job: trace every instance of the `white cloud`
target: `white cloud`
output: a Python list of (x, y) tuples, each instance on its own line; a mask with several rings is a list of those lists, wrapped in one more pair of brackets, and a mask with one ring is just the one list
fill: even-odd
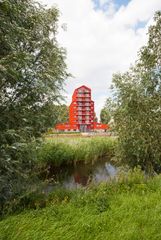
[[(161, 8), (161, 0), (131, 0), (127, 6), (121, 6), (118, 10), (114, 9), (114, 2), (110, 0), (101, 0), (102, 5), (109, 3), (109, 8), (105, 11), (95, 10), (92, 0), (42, 0), (40, 1), (50, 6), (56, 3), (61, 11), (60, 24), (67, 23), (67, 31), (63, 31), (61, 27), (58, 38), (60, 44), (67, 49), (67, 62), (69, 70), (75, 77), (66, 80), (66, 86), (68, 98), (68, 104), (71, 100), (71, 96), (75, 88), (83, 84), (91, 87), (93, 98), (95, 101), (95, 107), (98, 117), (101, 108), (104, 104), (105, 100), (109, 93), (109, 88), (111, 84), (112, 77), (112, 73), (127, 70), (131, 63), (132, 63), (136, 60), (137, 52), (141, 46), (145, 44), (147, 39), (147, 28), (152, 19), (155, 11)], [(145, 26), (138, 28), (140, 22), (145, 22)]]
[(99, 0), (99, 4), (102, 6), (105, 4), (107, 4), (111, 2), (111, 0)]
[(116, 10), (117, 5), (115, 4), (113, 0), (99, 0), (99, 6), (100, 10), (104, 11), (104, 13), (106, 16), (110, 16), (114, 14)]

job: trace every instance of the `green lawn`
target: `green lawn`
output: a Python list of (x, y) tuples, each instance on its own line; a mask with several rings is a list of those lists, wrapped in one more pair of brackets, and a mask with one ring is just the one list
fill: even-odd
[(143, 239), (148, 240), (157, 240), (161, 239), (161, 176), (157, 176), (147, 181), (137, 170), (135, 173), (130, 173), (128, 177), (122, 176), (116, 181), (110, 182), (106, 184), (101, 184), (100, 186), (82, 190), (71, 191), (60, 190), (54, 193), (48, 198), (48, 202), (46, 207), (42, 209), (31, 210), (27, 210), (18, 215), (10, 216), (0, 222), (0, 239), (3, 240), (72, 240), (107, 240), (139, 240)]

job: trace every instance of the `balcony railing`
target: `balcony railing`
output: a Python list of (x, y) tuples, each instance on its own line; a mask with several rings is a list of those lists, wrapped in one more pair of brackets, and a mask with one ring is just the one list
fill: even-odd
[(77, 97), (90, 97), (90, 94), (78, 94)]
[(90, 111), (92, 109), (90, 107), (86, 106), (82, 105), (84, 106), (77, 106), (77, 110), (80, 111)]
[(91, 122), (87, 121), (78, 121), (78, 124), (91, 124)]
[(89, 98), (83, 98), (77, 97), (77, 101), (85, 102), (88, 101), (90, 102), (92, 100)]
[(87, 102), (79, 101), (77, 102), (77, 106), (91, 106), (90, 100), (87, 104)]
[(92, 113), (87, 113), (80, 112), (76, 113), (76, 115), (85, 116), (90, 116), (91, 114)]
[(90, 91), (86, 91), (78, 90), (78, 94), (90, 94)]
[[(93, 117), (92, 116), (88, 114), (89, 115), (85, 114), (82, 115), (78, 114), (77, 114), (77, 118), (89, 119)], [(76, 117), (76, 116), (75, 115), (75, 117)]]
[(91, 105), (89, 104), (79, 104), (76, 106), (81, 107), (91, 107)]

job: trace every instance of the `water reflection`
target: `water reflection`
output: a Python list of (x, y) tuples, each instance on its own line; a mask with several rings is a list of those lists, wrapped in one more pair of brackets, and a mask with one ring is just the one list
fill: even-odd
[[(52, 174), (54, 179), (57, 183), (55, 186), (61, 186), (68, 189), (73, 189), (77, 188), (84, 187), (91, 183), (98, 184), (98, 183), (107, 181), (112, 178), (117, 174), (117, 168), (110, 163), (105, 160), (101, 160), (93, 164), (84, 164), (80, 163), (75, 166), (76, 167), (60, 168), (62, 169)], [(50, 190), (54, 187), (52, 183), (52, 185), (48, 186), (48, 191), (52, 191)]]

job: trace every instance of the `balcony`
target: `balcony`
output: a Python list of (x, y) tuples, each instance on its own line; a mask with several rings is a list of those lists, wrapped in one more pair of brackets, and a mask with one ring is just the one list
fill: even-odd
[(77, 119), (90, 120), (92, 118), (90, 116), (84, 115), (82, 116), (78, 116)]
[(90, 94), (78, 94), (77, 97), (84, 97), (82, 98), (86, 97), (90, 97)]
[(92, 100), (89, 98), (83, 98), (77, 97), (77, 103), (78, 101), (83, 102), (90, 102)]
[(82, 105), (84, 106), (77, 106), (77, 110), (80, 111), (90, 111), (92, 109), (90, 107), (86, 106)]
[(84, 90), (78, 90), (78, 94), (84, 94), (82, 95), (86, 94), (90, 94), (90, 91)]
[(90, 101), (91, 100), (78, 100), (77, 102), (77, 106), (78, 104), (82, 104), (84, 107), (84, 104), (89, 103), (87, 104), (91, 104)]
[(91, 122), (87, 121), (78, 121), (78, 124), (91, 124)]
[(91, 116), (91, 114), (89, 113), (88, 113), (79, 112), (75, 114), (78, 116)]
[(91, 111), (90, 110), (82, 109), (77, 109), (76, 113), (79, 114), (77, 113), (84, 114), (91, 114)]
[(92, 106), (88, 103), (89, 104), (85, 103), (87, 104), (80, 104), (80, 103), (76, 106), (80, 107), (84, 107), (82, 108), (86, 107), (90, 107)]

